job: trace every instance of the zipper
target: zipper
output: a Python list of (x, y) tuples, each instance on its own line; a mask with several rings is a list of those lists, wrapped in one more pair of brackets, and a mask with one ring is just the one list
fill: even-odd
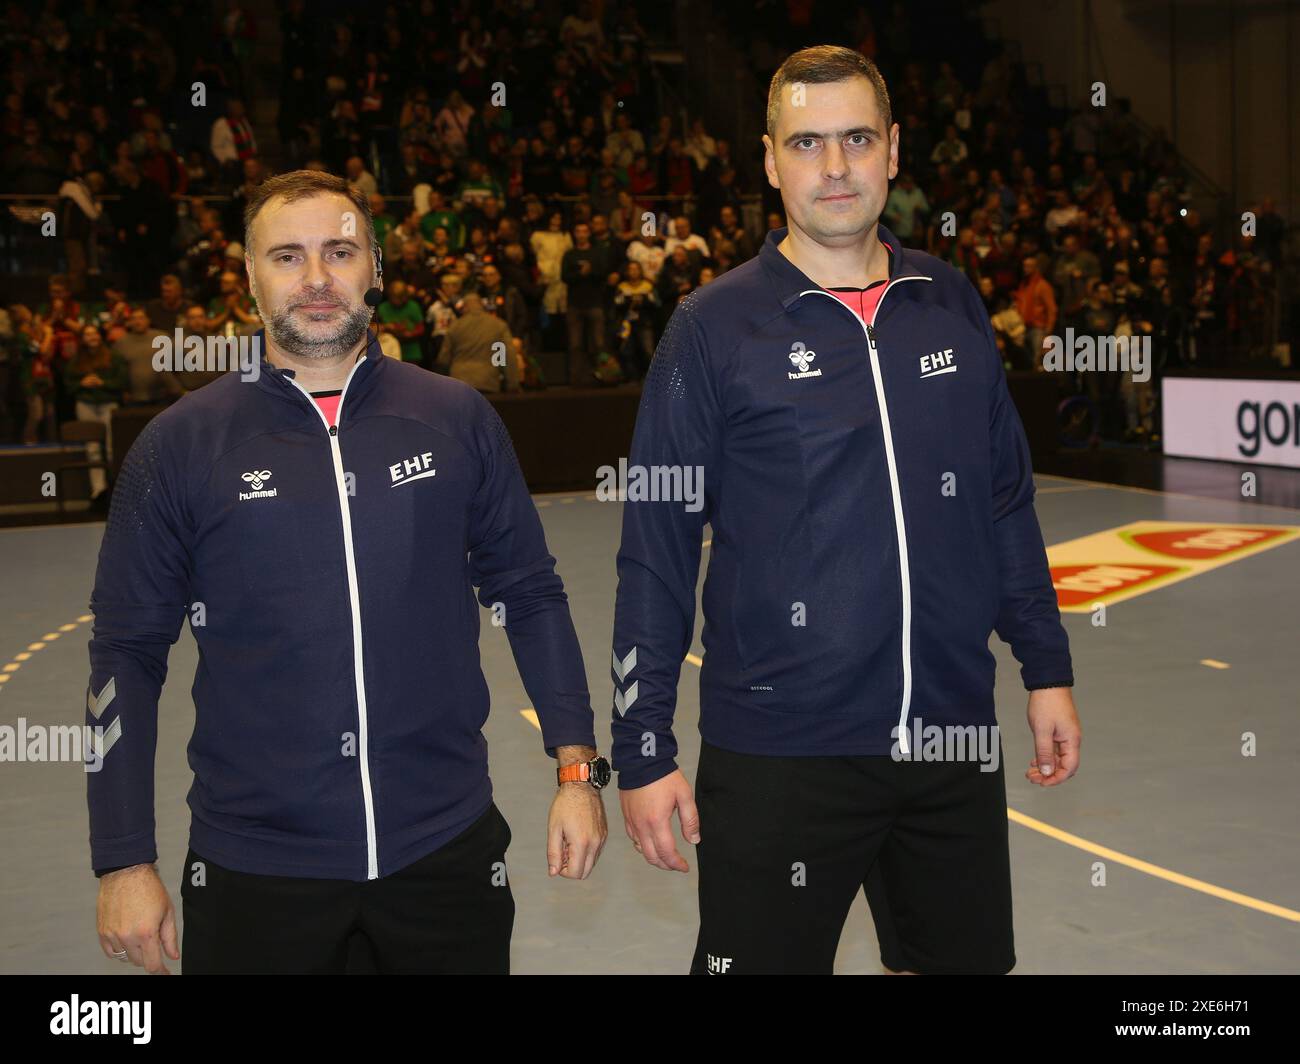
[(905, 524), (891, 428), (878, 352), (875, 341), (874, 324), (884, 298), (894, 285), (909, 280), (933, 280), (929, 277), (912, 275), (894, 279), (887, 284), (873, 311), (870, 322), (865, 322), (835, 296), (821, 289), (812, 289), (800, 292), (800, 296), (811, 294), (822, 294), (847, 311), (863, 329), (866, 339), (882, 426), (894, 514), (900, 566), (900, 583), (902, 610), (901, 650), (903, 682), (898, 728), (900, 754), (910, 755), (906, 726), (910, 705), (912, 682), (911, 655), (911, 609), (910, 574)]
[(367, 879), (378, 879), (377, 840), (373, 797), (370, 778), (368, 751), (368, 719), (364, 680), (362, 632), (356, 564), (346, 480), (338, 437), (338, 426), (341, 422), (348, 387), (357, 369), (367, 360), (363, 354), (354, 364), (343, 386), (336, 414), (336, 424), (332, 426), (308, 391), (293, 377), (284, 378), (302, 392), (325, 426), (329, 437), (343, 530), (349, 599), (354, 647), (353, 664), (359, 719), (358, 741), (367, 839)]

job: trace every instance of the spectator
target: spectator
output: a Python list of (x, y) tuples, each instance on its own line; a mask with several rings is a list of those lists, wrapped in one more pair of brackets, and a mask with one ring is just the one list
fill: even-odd
[(1026, 326), (1026, 346), (1035, 368), (1042, 368), (1043, 344), (1045, 337), (1052, 334), (1056, 324), (1057, 306), (1051, 286), (1041, 274), (1038, 259), (1033, 255), (1023, 258), (1023, 279), (1015, 293), (1015, 306)]
[(259, 151), (251, 123), (247, 119), (242, 101), (233, 97), (227, 102), (226, 114), (213, 123), (209, 145), (211, 154), (224, 169), (236, 168), (243, 160), (256, 157)]
[(255, 332), (262, 327), (262, 321), (256, 310), (251, 296), (246, 290), (241, 275), (232, 270), (221, 272), (219, 294), (211, 300), (206, 309), (206, 328), (227, 334)]
[(425, 319), (429, 329), (430, 341), (430, 363), (436, 367), (442, 362), (441, 353), (447, 331), (456, 319), (460, 310), (463, 291), (463, 281), (460, 275), (453, 272), (446, 272), (440, 277), (433, 298), (426, 312)]
[(157, 338), (163, 334), (152, 328), (148, 313), (143, 307), (135, 307), (127, 316), (126, 332), (113, 343), (114, 354), (125, 363), (127, 378), (124, 398), (126, 405), (154, 405), (181, 394), (183, 390), (172, 373), (159, 373), (154, 366)]
[(645, 278), (638, 263), (630, 260), (624, 268), (624, 276), (617, 288), (613, 301), (619, 318), (616, 329), (617, 345), (617, 357), (627, 379), (640, 380), (647, 372), (655, 350), (655, 316), (660, 304), (658, 294), (653, 284)]
[(169, 273), (164, 275), (159, 282), (159, 296), (148, 301), (145, 306), (150, 322), (163, 332), (171, 332), (178, 324), (187, 306), (181, 282), (177, 275)]
[[(127, 369), (125, 360), (106, 345), (97, 327), (88, 324), (82, 329), (77, 352), (63, 367), (67, 389), (75, 400), (77, 420), (96, 421), (105, 426), (106, 441), (104, 449), (96, 442), (89, 442), (86, 447), (88, 460), (112, 462), (112, 413), (121, 404), (127, 385)], [(107, 501), (107, 479), (103, 468), (91, 468), (89, 472), (92, 507), (105, 509)]]
[(448, 328), (440, 359), (449, 375), (487, 393), (519, 390), (518, 364), (514, 352), (513, 336), (505, 322), (485, 310), (481, 299), (473, 292), (463, 298), (463, 312)]
[(527, 330), (527, 311), (522, 294), (516, 288), (505, 286), (500, 268), (494, 262), (483, 266), (476, 292), (484, 309), (506, 323), (513, 337), (523, 337)]
[(529, 243), (537, 263), (540, 283), (544, 286), (542, 304), (544, 313), (549, 316), (566, 313), (567, 290), (562, 274), (564, 256), (574, 246), (572, 237), (563, 228), (564, 222), (563, 213), (554, 210), (548, 217), (547, 229), (534, 232), (530, 238)]
[(606, 336), (606, 303), (610, 287), (618, 283), (620, 277), (613, 270), (613, 256), (608, 246), (599, 247), (592, 244), (590, 225), (579, 223), (574, 227), (572, 248), (563, 253), (561, 275), (567, 290), (567, 326), (569, 350), (569, 384), (585, 386), (595, 383), (595, 365), (604, 348)]
[(373, 175), (366, 170), (364, 161), (361, 157), (354, 155), (346, 159), (345, 170), (348, 183), (359, 190), (368, 197), (377, 193), (378, 185)]
[(401, 342), (401, 356), (403, 361), (421, 364), (423, 360), (421, 340), (425, 333), (424, 314), (418, 302), (411, 297), (410, 289), (402, 280), (396, 280), (387, 285), (387, 299), (376, 309), (377, 331), (394, 335)]
[(690, 219), (684, 215), (680, 215), (673, 220), (673, 232), (667, 239), (665, 243), (665, 251), (667, 255), (671, 256), (675, 249), (680, 246), (685, 248), (696, 263), (710, 255), (708, 244), (700, 234), (692, 233)]
[(899, 177), (899, 181), (888, 194), (883, 214), (887, 226), (903, 243), (909, 243), (916, 237), (918, 228), (917, 215), (925, 216), (929, 214), (930, 208), (923, 191), (916, 185), (911, 172), (903, 172)]
[(453, 90), (449, 95), (444, 106), (438, 113), (434, 121), (434, 128), (442, 144), (453, 157), (463, 157), (467, 154), (471, 127), (475, 116), (474, 108), (467, 102), (458, 90)]

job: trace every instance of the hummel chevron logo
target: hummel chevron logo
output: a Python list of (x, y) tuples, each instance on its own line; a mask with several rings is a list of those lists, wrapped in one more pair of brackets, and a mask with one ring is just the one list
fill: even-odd
[[(624, 681), (627, 675), (635, 668), (637, 661), (636, 647), (633, 646), (626, 657), (620, 661), (616, 653), (612, 653), (612, 668), (620, 684)], [(625, 714), (627, 710), (636, 700), (638, 693), (638, 682), (634, 681), (626, 690), (626, 694), (616, 686), (614, 697), (615, 706), (621, 716)]]
[(87, 709), (97, 720), (101, 717), (103, 712), (113, 701), (115, 697), (115, 678), (111, 677), (101, 690), (98, 696), (92, 695), (92, 690), (88, 685), (87, 694)]
[(627, 688), (626, 695), (616, 687), (614, 701), (620, 715), (625, 715), (627, 709), (631, 707), (638, 695), (638, 682), (635, 681)]
[(635, 668), (637, 660), (636, 655), (636, 647), (634, 646), (626, 657), (621, 663), (615, 652), (613, 656), (612, 667), (619, 681), (623, 682), (628, 672)]

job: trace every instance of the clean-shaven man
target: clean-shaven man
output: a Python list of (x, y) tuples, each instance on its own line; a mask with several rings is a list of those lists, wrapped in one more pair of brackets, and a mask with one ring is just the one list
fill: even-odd
[[(649, 864), (686, 872), (673, 838), (672, 814), (698, 854), (700, 922), (694, 973), (831, 972), (843, 922), (857, 890), (866, 888), (887, 970), (917, 972), (1006, 972), (1015, 965), (1004, 778), (994, 707), (993, 630), (1009, 643), (1022, 666), (1034, 752), (1028, 779), (1056, 786), (1078, 767), (1080, 731), (1071, 695), (1072, 667), (1034, 511), (1030, 456), (980, 297), (962, 275), (929, 255), (906, 249), (879, 223), (900, 147), (885, 85), (874, 65), (850, 49), (823, 46), (792, 54), (771, 80), (765, 141), (767, 179), (780, 190), (790, 224), (770, 232), (759, 255), (682, 299), (665, 330), (644, 389), (629, 463), (665, 484), (693, 469), (703, 472), (704, 507), (659, 499), (625, 503), (614, 636), (614, 757), (627, 833)], [(680, 666), (692, 640), (696, 583), (705, 523), (711, 526), (700, 683), (702, 748), (694, 792), (677, 766), (672, 724)], [(952, 746), (927, 740), (932, 725)]]

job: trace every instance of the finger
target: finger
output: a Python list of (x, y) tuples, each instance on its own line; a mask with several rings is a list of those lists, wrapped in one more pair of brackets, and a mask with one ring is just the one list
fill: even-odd
[(565, 876), (572, 879), (579, 880), (585, 878), (585, 873), (589, 843), (584, 839), (579, 838), (570, 842), (569, 849), (569, 866)]
[(109, 934), (100, 934), (99, 939), (102, 948), (106, 955), (112, 959), (117, 960), (121, 959), (122, 946), (115, 937)]
[(557, 820), (548, 828), (547, 845), (547, 852), (548, 874), (553, 877), (559, 874), (564, 864), (564, 843), (563, 824)]
[(590, 877), (598, 860), (603, 845), (603, 841), (594, 841), (588, 848), (587, 860), (584, 869), (583, 879)]
[(144, 969), (151, 974), (170, 974), (163, 961), (161, 947), (161, 942), (158, 934), (154, 933), (147, 938), (143, 944)]
[(1053, 733), (1051, 726), (1033, 729), (1036, 763), (1043, 776), (1051, 776), (1056, 769), (1056, 759)]
[(127, 950), (130, 963), (138, 967), (143, 967), (145, 962), (143, 952), (142, 945), (138, 942), (131, 940), (124, 941), (124, 946)]
[(665, 863), (661, 867), (684, 872), (688, 869), (685, 860), (681, 857), (676, 848), (671, 829), (671, 821), (665, 821), (661, 824), (656, 825), (654, 836), (654, 845), (660, 860)]
[(180, 955), (179, 951), (174, 906), (170, 906), (164, 919), (161, 930), (163, 947), (168, 956), (175, 960), (179, 960)]
[(699, 821), (698, 810), (692, 795), (688, 793), (679, 800), (678, 809), (682, 836), (689, 843), (696, 845), (700, 842)]
[(638, 831), (637, 847), (647, 862), (664, 870), (671, 870), (661, 860), (658, 853), (653, 825), (647, 823)]
[(565, 838), (565, 861), (560, 873), (564, 878), (576, 879), (580, 878), (581, 866), (581, 843), (575, 838)]

